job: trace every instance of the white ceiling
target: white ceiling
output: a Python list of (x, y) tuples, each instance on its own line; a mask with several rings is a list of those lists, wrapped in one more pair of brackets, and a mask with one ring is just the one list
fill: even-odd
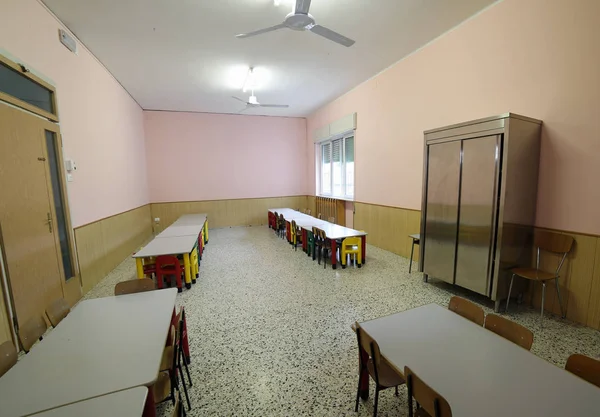
[(289, 104), (289, 109), (248, 109), (247, 114), (290, 116), (306, 116), (450, 29), (496, 0), (313, 0), (310, 12), (319, 23), (357, 41), (353, 47), (346, 48), (309, 32), (298, 32), (286, 29), (246, 39), (237, 39), (234, 35), (278, 24), (291, 10), (295, 0), (283, 0), (278, 8), (272, 0), (44, 0), (45, 4), (63, 21), (112, 73), (144, 109), (229, 113), (238, 113), (244, 106), (230, 96), (249, 97), (241, 91), (247, 67), (254, 66), (262, 74), (256, 94), (260, 103)]

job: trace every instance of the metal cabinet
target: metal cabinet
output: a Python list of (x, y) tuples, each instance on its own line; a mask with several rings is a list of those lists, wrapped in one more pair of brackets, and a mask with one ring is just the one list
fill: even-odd
[(460, 286), (489, 297), (496, 302), (496, 308), (507, 293), (508, 270), (516, 265), (527, 264), (530, 259), (537, 194), (541, 121), (510, 113), (433, 130), (425, 131), (423, 199), (422, 209), (420, 270), (424, 273), (424, 279), (435, 278)]

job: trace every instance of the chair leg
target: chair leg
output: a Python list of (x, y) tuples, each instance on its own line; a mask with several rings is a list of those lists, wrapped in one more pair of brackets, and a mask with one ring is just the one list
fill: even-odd
[(379, 392), (379, 388), (380, 387), (376, 386), (374, 404), (373, 417), (375, 417), (377, 416), (378, 400)]
[(415, 243), (413, 238), (413, 240), (411, 250), (410, 260), (409, 269), (409, 275), (411, 272), (413, 260), (414, 248)]
[(542, 327), (543, 321), (544, 309), (545, 299), (546, 283), (544, 280), (542, 283), (542, 297), (541, 308), (540, 323), (540, 327)]
[(397, 396), (399, 396), (398, 387), (399, 386), (395, 386), (395, 396), (399, 397)]
[(188, 406), (188, 410), (191, 410), (191, 405), (187, 388), (183, 374), (181, 364), (178, 365), (178, 370), (181, 375), (181, 378), (184, 392), (186, 399), (187, 404)]
[(360, 371), (359, 374), (359, 378), (357, 390), (356, 397), (355, 412), (358, 412), (359, 403), (360, 393), (361, 382), (360, 379)]
[(561, 315), (563, 319), (564, 319), (566, 315), (564, 310), (563, 307), (562, 299), (559, 286), (559, 279), (557, 276), (555, 279), (555, 284), (559, 302), (560, 307), (561, 311)]
[[(183, 352), (182, 348), (180, 348), (179, 353), (181, 355), (179, 361), (183, 360), (183, 364), (184, 364), (188, 380), (189, 384), (190, 387), (194, 386), (193, 385), (191, 378), (187, 361)], [(183, 380), (183, 375), (182, 378)]]
[(510, 283), (509, 288), (506, 305), (506, 312), (508, 312), (509, 301), (510, 299), (513, 283), (513, 282), (515, 275), (516, 274), (512, 274)]

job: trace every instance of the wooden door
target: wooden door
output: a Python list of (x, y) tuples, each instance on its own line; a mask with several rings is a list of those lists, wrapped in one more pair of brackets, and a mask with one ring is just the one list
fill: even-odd
[(46, 306), (53, 300), (63, 296), (64, 279), (60, 265), (59, 254), (55, 233), (56, 227), (53, 217), (52, 193), (48, 186), (45, 134), (46, 130), (56, 130), (56, 125), (29, 113), (0, 103), (0, 223), (2, 230), (2, 241), (6, 257), (6, 266), (15, 311), (18, 323), (22, 324), (34, 315), (43, 314)]

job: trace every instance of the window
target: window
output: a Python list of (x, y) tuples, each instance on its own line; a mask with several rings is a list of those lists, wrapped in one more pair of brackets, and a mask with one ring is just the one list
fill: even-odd
[(320, 180), (320, 195), (348, 199), (354, 199), (354, 134), (352, 133), (341, 137), (320, 143), (321, 162), (317, 175)]
[(45, 114), (56, 115), (54, 103), (54, 91), (51, 89), (33, 80), (30, 73), (19, 72), (7, 64), (0, 61), (0, 92), (18, 99), (19, 103), (10, 103), (17, 105), (22, 102), (35, 107), (26, 109), (35, 112), (34, 108), (42, 110)]

